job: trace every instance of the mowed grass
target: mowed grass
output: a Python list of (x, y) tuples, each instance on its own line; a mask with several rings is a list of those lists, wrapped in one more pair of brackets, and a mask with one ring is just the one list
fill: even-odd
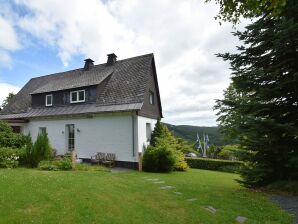
[[(217, 223), (236, 223), (235, 219), (238, 215), (248, 217), (247, 223), (271, 223), (286, 224), (292, 223), (293, 217), (289, 215), (270, 202), (263, 194), (246, 190), (235, 181), (238, 175), (219, 172), (200, 170), (191, 170), (187, 172), (176, 172), (169, 174), (139, 173), (135, 171), (124, 173), (114, 173), (98, 171), (42, 171), (30, 169), (15, 169), (9, 170), (1, 169), (0, 174), (0, 223), (125, 223), (176, 223), (204, 223), (208, 224)], [(166, 184), (156, 184), (144, 178), (157, 178), (166, 182)], [(218, 209), (215, 215), (205, 209), (206, 205)], [(159, 189), (163, 185), (172, 185), (177, 189)], [(197, 201), (186, 201), (187, 198), (197, 198)], [(175, 195), (175, 191), (183, 192), (183, 195)]]

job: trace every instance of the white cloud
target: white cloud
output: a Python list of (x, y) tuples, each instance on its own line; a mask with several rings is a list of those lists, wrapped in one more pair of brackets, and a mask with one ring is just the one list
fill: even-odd
[(17, 35), (14, 29), (12, 22), (7, 19), (5, 19), (0, 15), (0, 37), (1, 35), (0, 42), (0, 64), (10, 67), (12, 61), (9, 52), (14, 51), (20, 48), (20, 46)]
[(12, 92), (12, 93), (16, 94), (20, 89), (20, 87), (12, 85), (13, 84), (4, 83), (0, 83), (0, 104), (1, 106), (3, 101), (8, 95), (8, 94)]
[(228, 64), (215, 56), (215, 53), (234, 50), (237, 40), (229, 33), (233, 30), (228, 23), (221, 26), (213, 19), (218, 10), (217, 6), (211, 3), (205, 4), (201, 1), (193, 0), (115, 0), (107, 1), (91, 0), (87, 2), (82, 0), (46, 0), (42, 1), (36, 0), (15, 0), (17, 4), (27, 7), (30, 12), (18, 20), (18, 24), (21, 29), (37, 38), (43, 44), (54, 47), (58, 51), (58, 55), (66, 67), (73, 56), (81, 54), (95, 59), (99, 63), (106, 61), (106, 54), (113, 52), (117, 54), (119, 59), (151, 52), (155, 54), (165, 121), (180, 124), (184, 123), (202, 125), (215, 125), (215, 112), (211, 110), (214, 104), (214, 99), (222, 97), (222, 90), (228, 86), (229, 82)]

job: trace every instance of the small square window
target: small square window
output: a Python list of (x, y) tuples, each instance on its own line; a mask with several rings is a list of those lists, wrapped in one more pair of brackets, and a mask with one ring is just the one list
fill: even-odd
[(53, 96), (51, 95), (46, 95), (46, 106), (52, 106)]
[(152, 106), (154, 103), (154, 94), (151, 90), (149, 93), (149, 102)]

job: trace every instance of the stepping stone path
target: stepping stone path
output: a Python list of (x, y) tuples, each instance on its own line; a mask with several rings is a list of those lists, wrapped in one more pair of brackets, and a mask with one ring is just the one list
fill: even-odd
[[(164, 181), (160, 181), (160, 180), (156, 178), (152, 178), (144, 177), (142, 178), (145, 179), (145, 180), (153, 182), (155, 184), (162, 184), (166, 182)], [(247, 218), (242, 216), (237, 216), (235, 219), (236, 222), (242, 224), (246, 222)], [(217, 209), (211, 206), (207, 206), (209, 207), (204, 208), (208, 211), (214, 214), (217, 212)], [(161, 186), (160, 189), (172, 189), (177, 188), (174, 186)], [(197, 198), (189, 198), (185, 200), (190, 202), (198, 200)], [(178, 195), (182, 195), (182, 193), (177, 191), (172, 193)]]
[(241, 216), (237, 216), (235, 220), (236, 220), (236, 222), (241, 224), (245, 222), (247, 219), (246, 217)]
[(156, 184), (162, 184), (166, 182), (164, 181), (156, 181), (152, 183)]
[(196, 198), (188, 198), (190, 199), (186, 199), (186, 201), (195, 201), (199, 199)]
[(216, 209), (213, 207), (211, 206), (206, 207), (208, 208), (204, 208), (208, 211), (209, 211), (214, 214), (216, 213), (217, 209)]
[(177, 188), (175, 186), (161, 186), (160, 189), (170, 189)]

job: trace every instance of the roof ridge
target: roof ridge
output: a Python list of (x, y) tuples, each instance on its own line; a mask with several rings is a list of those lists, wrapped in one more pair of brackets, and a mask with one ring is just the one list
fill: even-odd
[[(83, 67), (79, 68), (74, 69), (61, 72), (57, 72), (45, 75), (38, 76), (30, 79), (29, 81), (35, 79), (43, 78), (48, 76), (57, 75), (61, 75), (65, 73), (72, 72), (76, 71), (83, 70)], [(143, 57), (154, 56), (154, 54), (152, 53), (147, 53), (149, 54), (140, 55), (132, 57), (119, 60), (116, 61), (118, 62), (122, 62), (135, 59)], [(105, 65), (108, 63), (102, 63), (100, 64), (94, 65), (94, 67), (103, 66), (101, 65)]]

